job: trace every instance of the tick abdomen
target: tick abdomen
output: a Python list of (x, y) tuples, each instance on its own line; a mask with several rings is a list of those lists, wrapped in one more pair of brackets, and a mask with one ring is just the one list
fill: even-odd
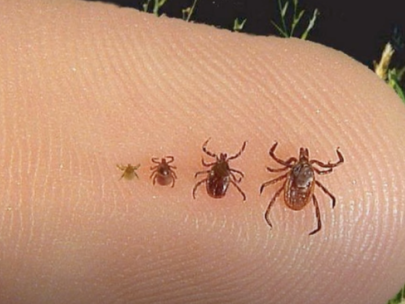
[(314, 184), (314, 172), (311, 166), (307, 163), (298, 163), (291, 171), (291, 173), (286, 183), (285, 192), (285, 201), (288, 206), (289, 207), (294, 210), (300, 210), (307, 205), (310, 199), (313, 192)]
[(211, 176), (213, 177), (209, 178), (206, 184), (206, 188), (209, 195), (214, 198), (220, 198), (224, 197), (227, 191), (229, 184), (229, 176), (225, 177), (215, 176)]

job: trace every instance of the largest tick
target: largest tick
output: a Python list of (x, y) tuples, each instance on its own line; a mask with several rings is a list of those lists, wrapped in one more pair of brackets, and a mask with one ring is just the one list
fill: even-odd
[[(230, 168), (229, 161), (235, 159), (241, 155), (244, 150), (246, 145), (246, 141), (244, 142), (242, 147), (238, 153), (232, 156), (228, 157), (226, 153), (220, 153), (219, 157), (214, 153), (208, 151), (206, 147), (210, 139), (207, 139), (204, 143), (202, 147), (203, 152), (207, 154), (207, 155), (216, 159), (215, 162), (209, 163), (205, 163), (204, 158), (202, 161), (203, 166), (207, 167), (211, 167), (209, 170), (197, 172), (194, 177), (196, 177), (201, 174), (208, 174), (208, 176), (196, 184), (193, 189), (193, 196), (195, 199), (195, 194), (198, 187), (203, 183), (205, 183), (207, 192), (211, 197), (216, 198), (220, 198), (224, 197), (230, 184), (234, 185), (241, 194), (244, 200), (246, 200), (246, 196), (239, 186), (237, 185), (242, 179), (244, 175), (241, 171), (234, 169)], [(239, 179), (235, 175), (235, 173), (240, 175)]]
[[(284, 191), (284, 202), (290, 209), (297, 210), (303, 209), (309, 202), (312, 199), (315, 209), (317, 221), (317, 228), (310, 233), (311, 236), (321, 230), (322, 226), (318, 202), (314, 193), (315, 185), (319, 186), (332, 200), (332, 208), (334, 208), (336, 201), (335, 197), (315, 178), (315, 173), (321, 175), (331, 173), (333, 168), (344, 162), (344, 158), (339, 149), (336, 150), (339, 160), (335, 163), (328, 162), (327, 164), (321, 162), (317, 160), (309, 160), (309, 152), (307, 148), (300, 148), (299, 158), (292, 157), (286, 160), (282, 160), (275, 155), (275, 150), (278, 144), (277, 142), (270, 148), (269, 155), (277, 162), (285, 167), (275, 169), (267, 167), (268, 172), (280, 172), (288, 170), (288, 172), (276, 178), (262, 184), (260, 188), (260, 194), (268, 186), (285, 179), (282, 187), (276, 191), (267, 208), (265, 214), (265, 218), (269, 226), (272, 227), (269, 217), (270, 210), (279, 195)], [(325, 168), (325, 170), (317, 168), (314, 165)]]

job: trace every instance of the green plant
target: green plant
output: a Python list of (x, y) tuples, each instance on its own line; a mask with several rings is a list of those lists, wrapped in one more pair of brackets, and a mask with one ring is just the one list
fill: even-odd
[(394, 67), (395, 68), (389, 68), (393, 54), (394, 54), (394, 50), (390, 43), (387, 43), (384, 48), (381, 58), (379, 62), (374, 62), (374, 69), (377, 76), (386, 81), (388, 85), (392, 87), (401, 99), (405, 102), (405, 92), (401, 82), (405, 73), (405, 66), (399, 69)]
[[(153, 0), (153, 3), (152, 11), (154, 15), (158, 16), (160, 15), (159, 11), (162, 6), (164, 5), (167, 0)], [(143, 11), (147, 12), (149, 11), (149, 7), (152, 1), (152, 0), (148, 0), (141, 6), (143, 7)]]
[(403, 287), (394, 298), (390, 299), (387, 304), (405, 304), (405, 284)]
[(194, 0), (194, 1), (191, 7), (188, 7), (184, 9), (182, 9), (182, 19), (188, 22), (189, 22), (194, 12), (196, 4), (198, 0)]
[(233, 31), (239, 32), (242, 31), (245, 24), (247, 20), (246, 18), (244, 19), (235, 18), (233, 26)]
[(387, 81), (390, 86), (394, 89), (401, 99), (405, 102), (405, 94), (404, 89), (401, 85), (401, 81), (405, 71), (405, 66), (399, 70), (395, 68), (393, 68), (388, 70), (388, 76)]
[[(286, 37), (292, 37), (296, 33), (294, 33), (306, 10), (298, 10), (298, 0), (292, 0), (293, 5), (293, 9), (292, 16), (289, 17), (287, 14), (290, 4), (288, 0), (282, 6), (281, 0), (278, 0), (278, 6), (280, 13), (281, 24), (279, 25), (273, 21), (271, 21), (272, 23), (278, 31), (281, 36)], [(307, 39), (309, 33), (314, 26), (319, 13), (318, 9), (315, 9), (310, 20), (309, 21), (307, 26), (304, 31), (299, 37), (299, 38), (303, 39)], [(286, 19), (293, 19), (290, 22)], [(289, 26), (286, 24), (290, 24)]]

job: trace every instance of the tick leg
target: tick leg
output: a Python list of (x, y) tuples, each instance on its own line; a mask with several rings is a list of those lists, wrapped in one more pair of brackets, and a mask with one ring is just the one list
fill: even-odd
[(322, 175), (331, 173), (333, 170), (333, 168), (330, 168), (326, 170), (320, 170), (317, 168), (313, 166), (314, 167), (312, 167), (317, 174)]
[(269, 167), (266, 167), (267, 171), (272, 172), (279, 172), (284, 171), (288, 169), (290, 169), (287, 165), (286, 167), (274, 169)]
[(322, 185), (319, 181), (315, 180), (315, 183), (329, 196), (332, 200), (332, 208), (334, 208), (335, 207), (336, 199), (329, 191), (326, 187)]
[(246, 146), (247, 142), (245, 141), (242, 146), (242, 147), (238, 153), (233, 156), (229, 157), (228, 160), (231, 160), (236, 158), (239, 157), (244, 150)]
[(271, 200), (267, 208), (264, 216), (266, 221), (271, 228), (272, 228), (272, 225), (269, 218), (270, 210), (277, 198), (284, 189), (284, 184), (275, 194)]
[(318, 202), (315, 196), (315, 195), (312, 196), (313, 200), (313, 203), (315, 207), (315, 211), (317, 220), (317, 228), (308, 234), (311, 235), (312, 235), (320, 231), (322, 227), (320, 213)]
[(234, 175), (231, 171), (230, 174), (233, 180), (238, 183), (241, 182), (243, 175), (239, 178), (240, 179), (236, 178), (235, 173)]
[(283, 166), (291, 167), (291, 163), (293, 163), (297, 162), (297, 159), (294, 157), (292, 157), (285, 161), (277, 157), (274, 152), (278, 144), (276, 141), (269, 151), (269, 155), (277, 162), (280, 164), (285, 165)]
[[(120, 170), (125, 170), (124, 166), (122, 165), (117, 164), (116, 167)], [(119, 179), (120, 180), (124, 177), (125, 173), (125, 171), (124, 171)]]
[(166, 156), (165, 158), (169, 159), (169, 161), (165, 162), (168, 164), (173, 162), (174, 161), (174, 157), (172, 156)]
[[(171, 170), (171, 173), (173, 177), (177, 179), (177, 176), (175, 172)], [(174, 166), (174, 168), (175, 168), (175, 167)]]
[(241, 194), (243, 197), (243, 201), (247, 200), (246, 199), (246, 195), (245, 194), (241, 189), (236, 183), (235, 181), (231, 180), (230, 179), (231, 184), (233, 184)]
[(158, 176), (156, 171), (155, 173), (154, 171), (155, 174), (152, 181), (153, 183), (154, 186), (156, 181), (156, 180)]
[(240, 171), (235, 169), (229, 169), (229, 171), (234, 172), (240, 174), (243, 178), (244, 176), (243, 172)]
[(216, 154), (215, 154), (211, 152), (206, 149), (207, 143), (209, 142), (210, 138), (208, 138), (204, 143), (202, 147), (203, 152), (212, 157), (215, 157), (216, 159)]
[(275, 183), (281, 180), (286, 178), (289, 174), (289, 172), (272, 180), (266, 182), (261, 185), (260, 190), (260, 195), (263, 192), (264, 188), (271, 184)]
[(339, 147), (336, 151), (339, 158), (339, 160), (337, 162), (333, 163), (328, 162), (327, 164), (321, 162), (317, 160), (312, 160), (311, 159), (310, 164), (316, 164), (321, 167), (326, 168), (331, 168), (335, 167), (344, 162), (344, 160), (343, 156), (339, 150)]
[[(160, 166), (158, 165), (156, 166), (150, 167), (150, 170), (155, 170)], [(153, 171), (152, 174), (154, 173)]]
[(160, 163), (160, 159), (159, 158), (155, 158), (155, 157), (150, 160), (154, 163), (160, 164), (158, 163)]
[(195, 198), (195, 193), (197, 189), (200, 185), (208, 180), (208, 178), (207, 178), (205, 179), (204, 179), (200, 181), (195, 185), (193, 189), (193, 193), (192, 193), (193, 195), (194, 200), (196, 197)]
[(203, 166), (210, 167), (216, 164), (216, 162), (210, 163), (205, 163), (204, 159), (202, 157), (202, 162)]
[[(158, 172), (156, 170), (152, 172), (150, 176), (151, 179), (153, 176), (154, 175)], [(157, 165), (155, 168), (151, 168), (151, 170), (153, 170), (157, 168)]]
[(176, 177), (174, 172), (172, 171), (171, 170), (172, 183), (171, 187), (173, 188), (175, 184), (175, 179), (178, 177)]
[(211, 171), (209, 170), (205, 171), (202, 171), (196, 172), (195, 177), (196, 178), (199, 174), (208, 173)]

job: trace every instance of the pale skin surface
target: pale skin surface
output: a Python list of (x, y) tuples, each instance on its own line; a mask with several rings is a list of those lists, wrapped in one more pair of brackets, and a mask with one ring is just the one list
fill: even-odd
[[(397, 292), (405, 281), (405, 151), (405, 109), (396, 95), (370, 71), (343, 54), (313, 43), (267, 37), (253, 37), (149, 15), (104, 4), (67, 1), (3, 1), (0, 26), (0, 303), (364, 303), (383, 303)], [(332, 211), (330, 199), (319, 189), (315, 189), (320, 206), (323, 228), (317, 235), (307, 236), (317, 225), (312, 203), (299, 212), (288, 209), (279, 198), (270, 214), (273, 226), (271, 231), (262, 216), (268, 203), (280, 184), (269, 187), (259, 197), (259, 185), (277, 175), (266, 172), (265, 166), (278, 167), (267, 154), (276, 139), (279, 143), (276, 154), (283, 159), (298, 155), (300, 146), (309, 148), (310, 157), (325, 162), (337, 160), (335, 149), (339, 146), (346, 163), (319, 179), (337, 198), (336, 208)], [(246, 151), (230, 165), (247, 176), (240, 185), (247, 196), (247, 202), (232, 186), (223, 200), (215, 200), (207, 196), (204, 186), (198, 189), (195, 201), (191, 194), (195, 172), (203, 170), (201, 145), (210, 136), (209, 151), (235, 154), (247, 139)], [(154, 186), (149, 179), (151, 158), (174, 155), (177, 178), (175, 188)], [(116, 163), (138, 165), (139, 179), (119, 180), (122, 172), (116, 168)]]

